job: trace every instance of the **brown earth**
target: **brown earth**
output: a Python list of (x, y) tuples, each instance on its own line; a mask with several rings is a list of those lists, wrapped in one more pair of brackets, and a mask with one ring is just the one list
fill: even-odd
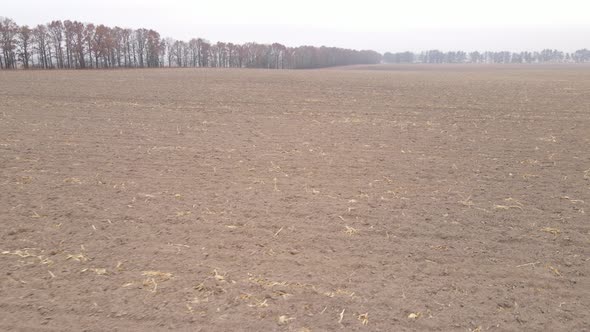
[(504, 69), (474, 66), (424, 67), (395, 70), (363, 70), (266, 71), (262, 70), (159, 70), (0, 72), (0, 329), (18, 331), (146, 331), (151, 330), (234, 331), (407, 331), (414, 330), (455, 331), (590, 331), (590, 67), (511, 66)]

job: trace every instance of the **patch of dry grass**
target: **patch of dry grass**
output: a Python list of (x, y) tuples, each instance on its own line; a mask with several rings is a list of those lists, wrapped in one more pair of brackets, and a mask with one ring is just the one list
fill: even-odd
[(541, 229), (541, 231), (553, 234), (553, 235), (557, 235), (561, 233), (560, 229), (548, 227), (545, 227)]
[(369, 321), (369, 318), (368, 313), (364, 313), (366, 314), (359, 314), (357, 317), (357, 318), (363, 325), (367, 325)]
[(73, 260), (79, 262), (86, 262), (90, 259), (88, 257), (81, 253), (79, 254), (71, 254), (67, 255), (66, 260)]
[(345, 233), (350, 236), (355, 235), (359, 233), (357, 229), (354, 228), (347, 225), (345, 227)]
[(173, 274), (168, 272), (156, 271), (145, 271), (141, 274), (147, 278), (143, 280), (143, 284), (146, 288), (151, 286), (150, 292), (155, 293), (157, 292), (158, 286), (158, 282), (164, 282), (169, 280), (173, 278)]

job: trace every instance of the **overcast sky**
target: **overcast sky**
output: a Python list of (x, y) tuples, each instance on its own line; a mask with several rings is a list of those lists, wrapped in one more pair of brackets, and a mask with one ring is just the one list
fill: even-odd
[(0, 10), (0, 15), (12, 18), (19, 24), (35, 25), (57, 19), (68, 19), (129, 28), (151, 28), (158, 31), (164, 37), (187, 40), (193, 37), (202, 37), (214, 42), (224, 41), (241, 43), (251, 41), (263, 43), (280, 42), (289, 46), (310, 45), (323, 45), (362, 49), (373, 49), (381, 52), (394, 51), (435, 49), (448, 50), (503, 50), (516, 51), (555, 48), (567, 51), (590, 47), (590, 0), (485, 0), (422, 0), (418, 1), (370, 0), (351, 1), (339, 0), (295, 0), (291, 1), (267, 0), (216, 0), (209, 1), (193, 0), (111, 0), (84, 1), (52, 0), (3, 1)]

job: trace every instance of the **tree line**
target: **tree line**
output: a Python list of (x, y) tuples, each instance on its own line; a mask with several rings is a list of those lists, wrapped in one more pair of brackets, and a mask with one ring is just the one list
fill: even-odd
[(369, 50), (362, 51), (333, 47), (317, 47), (311, 46), (289, 47), (279, 43), (266, 44), (254, 43), (237, 44), (222, 42), (212, 43), (202, 38), (196, 38), (186, 41), (164, 38), (154, 29), (133, 29), (107, 26), (68, 20), (62, 21), (58, 20), (32, 27), (26, 25), (20, 26), (11, 19), (0, 17), (0, 69), (75, 69), (100, 68), (191, 67), (264, 68), (273, 69), (294, 69), (317, 68), (358, 64), (397, 63), (579, 63), (590, 62), (590, 50), (584, 49), (569, 53), (548, 49), (537, 52), (471, 52), (457, 51), (443, 52), (435, 49), (418, 53), (408, 52), (388, 53), (382, 54)]
[(194, 38), (188, 41), (175, 40), (171, 38), (162, 38), (158, 32), (152, 29), (133, 29), (107, 26), (68, 20), (62, 21), (58, 20), (32, 27), (26, 25), (20, 26), (10, 18), (0, 18), (0, 47), (2, 51), (0, 62), (0, 69), (72, 69), (105, 68), (186, 67), (219, 67), (285, 69), (315, 68), (356, 64), (375, 64), (380, 62), (382, 58), (381, 54), (368, 50), (361, 51), (334, 47), (318, 47), (310, 46), (288, 47), (279, 43), (267, 44), (251, 43), (239, 44), (220, 42), (212, 43), (202, 38)]
[(527, 63), (586, 63), (590, 62), (590, 50), (584, 49), (569, 53), (550, 49), (532, 52), (527, 51), (521, 52), (510, 52), (506, 51), (496, 52), (480, 52), (476, 51), (472, 52), (456, 51), (444, 52), (437, 50), (431, 50), (418, 53), (408, 52), (392, 53), (388, 52), (383, 55), (383, 61), (387, 63), (428, 63), (432, 64), (443, 63), (476, 63), (499, 64), (514, 63), (518, 64)]

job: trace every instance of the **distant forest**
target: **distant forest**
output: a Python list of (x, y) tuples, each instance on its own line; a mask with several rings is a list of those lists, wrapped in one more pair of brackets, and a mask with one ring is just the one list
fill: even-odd
[(538, 52), (510, 52), (506, 51), (496, 52), (480, 52), (476, 51), (472, 52), (456, 51), (446, 52), (442, 52), (438, 50), (431, 50), (418, 53), (408, 52), (392, 53), (388, 52), (383, 55), (383, 62), (390, 63), (428, 63), (432, 64), (453, 63), (474, 63), (503, 64), (512, 63), (516, 64), (547, 63), (579, 63), (590, 62), (590, 50), (586, 49), (582, 49), (571, 53), (562, 52), (557, 50), (546, 49)]
[(201, 38), (194, 38), (188, 41), (175, 40), (171, 38), (162, 38), (157, 31), (150, 29), (131, 29), (71, 21), (54, 21), (32, 27), (19, 25), (9, 18), (0, 18), (0, 69), (80, 69), (103, 68), (190, 67), (262, 68), (273, 69), (303, 69), (360, 64), (395, 63), (573, 63), (590, 62), (590, 51), (585, 49), (570, 53), (553, 50), (515, 53), (507, 52), (444, 52), (433, 50), (416, 54), (411, 52), (381, 54), (370, 50), (356, 50), (333, 47), (320, 47), (310, 46), (288, 47), (279, 43), (267, 44), (252, 43), (238, 44), (221, 42), (213, 43)]

